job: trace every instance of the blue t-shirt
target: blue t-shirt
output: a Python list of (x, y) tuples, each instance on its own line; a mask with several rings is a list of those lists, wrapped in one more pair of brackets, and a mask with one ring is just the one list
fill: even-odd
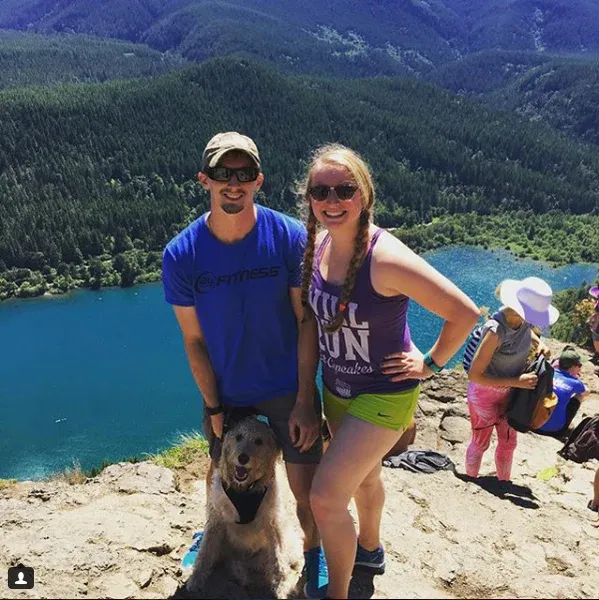
[(290, 298), (290, 287), (300, 287), (301, 267), (306, 240), (306, 229), (297, 220), (257, 204), (257, 222), (251, 232), (239, 242), (230, 245), (220, 241), (207, 229), (206, 214), (197, 219), (168, 243), (163, 255), (163, 283), (166, 302), (180, 306), (195, 306), (215, 375), (220, 400), (228, 405), (245, 406), (297, 391), (298, 382), (297, 361), (297, 322)]
[(580, 380), (567, 373), (556, 368), (554, 373), (553, 382), (553, 390), (559, 400), (549, 419), (543, 426), (539, 428), (542, 432), (554, 432), (559, 431), (566, 425), (568, 404), (573, 396), (585, 392), (585, 386)]

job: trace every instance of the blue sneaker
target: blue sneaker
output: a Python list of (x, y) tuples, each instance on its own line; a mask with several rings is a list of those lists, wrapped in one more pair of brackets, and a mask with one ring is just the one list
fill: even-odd
[(379, 546), (375, 551), (369, 551), (364, 549), (358, 542), (355, 563), (355, 568), (375, 574), (383, 574), (385, 571), (385, 555), (383, 547)]
[(199, 549), (204, 533), (203, 531), (199, 531), (193, 534), (194, 541), (182, 559), (181, 566), (184, 568), (192, 567), (194, 563), (198, 553)]
[(304, 567), (302, 572), (306, 574), (306, 582), (304, 586), (304, 595), (309, 599), (321, 599), (325, 597), (327, 593), (328, 579), (328, 571), (324, 551), (320, 546), (304, 552), (304, 556), (305, 560)]

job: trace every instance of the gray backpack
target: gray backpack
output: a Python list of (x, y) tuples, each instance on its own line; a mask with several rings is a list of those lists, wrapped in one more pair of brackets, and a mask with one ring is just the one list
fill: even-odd
[(433, 473), (442, 470), (450, 470), (455, 472), (455, 465), (450, 458), (443, 454), (434, 451), (422, 450), (409, 450), (398, 455), (389, 457), (383, 461), (383, 466), (394, 468), (401, 468), (415, 472), (424, 473)]

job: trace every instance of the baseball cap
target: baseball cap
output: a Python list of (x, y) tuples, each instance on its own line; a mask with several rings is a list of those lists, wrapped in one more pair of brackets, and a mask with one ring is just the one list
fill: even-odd
[(237, 132), (232, 131), (217, 134), (209, 141), (204, 150), (202, 157), (202, 169), (209, 167), (215, 167), (225, 154), (232, 151), (239, 151), (248, 154), (259, 168), (261, 167), (259, 153), (256, 145), (252, 139)]
[(565, 346), (561, 353), (559, 357), (559, 368), (567, 370), (576, 365), (582, 365), (581, 357), (575, 349), (571, 346)]

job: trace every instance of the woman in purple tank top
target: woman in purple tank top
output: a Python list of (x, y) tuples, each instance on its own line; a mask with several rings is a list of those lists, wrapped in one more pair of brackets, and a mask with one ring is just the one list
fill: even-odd
[[(352, 569), (356, 566), (381, 574), (385, 566), (384, 552), (380, 542), (380, 524), (384, 501), (384, 491), (381, 475), (382, 457), (394, 446), (410, 423), (417, 403), (420, 381), (439, 371), (462, 345), (480, 315), (477, 307), (463, 292), (392, 235), (373, 225), (374, 185), (367, 165), (354, 151), (339, 145), (328, 145), (317, 150), (311, 162), (302, 192), (308, 211), (308, 239), (305, 253), (302, 295), (306, 318), (314, 321), (318, 329), (324, 384), (324, 405), (332, 440), (317, 470), (311, 492), (311, 507), (321, 535), (329, 570), (328, 591), (322, 590), (320, 597), (347, 598)], [(424, 356), (411, 342), (407, 319), (410, 298), (445, 320), (438, 339)], [(357, 536), (348, 507), (353, 496), (358, 510), (360, 532)], [(325, 230), (317, 235), (318, 224)]]

